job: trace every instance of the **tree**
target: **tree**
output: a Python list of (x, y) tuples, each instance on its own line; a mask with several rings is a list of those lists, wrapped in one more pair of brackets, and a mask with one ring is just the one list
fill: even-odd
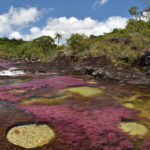
[(52, 37), (48, 36), (43, 36), (38, 38), (33, 40), (34, 44), (38, 47), (42, 48), (43, 52), (49, 52), (47, 51), (52, 50), (56, 48), (56, 44), (54, 43), (54, 39)]
[(87, 37), (85, 35), (81, 35), (77, 33), (76, 34), (72, 34), (70, 38), (68, 39), (67, 40), (67, 45), (72, 49), (70, 50), (79, 51), (85, 51), (83, 50), (88, 49), (89, 45), (90, 44), (86, 41)]
[(129, 11), (130, 15), (134, 15), (137, 19), (139, 14), (141, 15), (141, 12), (138, 11), (139, 8), (135, 6), (134, 6), (130, 8)]
[(59, 43), (63, 36), (61, 33), (55, 33), (55, 39), (57, 39), (58, 47), (59, 45)]
[(138, 15), (139, 11), (138, 13), (138, 7), (134, 6), (129, 9), (129, 13), (132, 15), (136, 15), (134, 16)]

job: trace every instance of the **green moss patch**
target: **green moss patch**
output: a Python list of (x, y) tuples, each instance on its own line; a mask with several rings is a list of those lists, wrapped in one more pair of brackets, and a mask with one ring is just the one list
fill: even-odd
[(148, 133), (148, 131), (147, 127), (141, 124), (134, 122), (121, 122), (120, 124), (120, 128), (125, 132), (130, 132), (128, 133), (132, 136), (143, 136)]
[(99, 89), (94, 87), (74, 87), (66, 89), (63, 91), (66, 92), (76, 93), (85, 97), (88, 97), (97, 95), (102, 94), (102, 90)]
[(131, 108), (132, 109), (136, 107), (131, 103), (125, 103), (122, 105), (128, 108)]
[(35, 104), (33, 105), (38, 104), (59, 104), (63, 103), (63, 100), (67, 97), (63, 96), (59, 96), (61, 97), (49, 98), (40, 97), (38, 98), (26, 99), (21, 101), (20, 104), (30, 105)]

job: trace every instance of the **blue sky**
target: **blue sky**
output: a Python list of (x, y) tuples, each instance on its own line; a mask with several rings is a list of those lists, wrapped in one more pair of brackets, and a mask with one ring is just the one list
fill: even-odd
[(49, 35), (54, 36), (55, 32), (60, 32), (64, 35), (64, 39), (69, 37), (73, 33), (83, 33), (88, 35), (93, 34), (98, 35), (103, 34), (107, 32), (111, 32), (115, 28), (124, 28), (126, 24), (127, 19), (131, 17), (128, 12), (128, 9), (132, 6), (137, 6), (142, 10), (147, 7), (145, 0), (5, 0), (1, 2), (0, 9), (0, 36), (5, 36), (18, 38), (22, 38), (26, 40), (30, 40), (39, 36), (45, 35)]

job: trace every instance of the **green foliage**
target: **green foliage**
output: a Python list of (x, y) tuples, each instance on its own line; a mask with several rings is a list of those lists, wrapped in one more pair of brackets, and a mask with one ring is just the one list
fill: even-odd
[(33, 58), (39, 58), (43, 61), (49, 61), (58, 51), (63, 50), (64, 47), (59, 47), (59, 49), (55, 43), (54, 44), (54, 39), (48, 36), (45, 36), (38, 38), (32, 41), (27, 41), (12, 39), (11, 40), (7, 38), (0, 38), (0, 55), (2, 56), (9, 57), (26, 58), (32, 59)]
[(135, 6), (134, 6), (129, 9), (129, 13), (132, 15), (137, 16), (139, 15), (139, 11), (138, 10), (139, 8)]
[(129, 19), (128, 23), (126, 27), (127, 31), (130, 33), (135, 34), (133, 33), (141, 34), (141, 35), (150, 37), (150, 33), (149, 35), (150, 31), (150, 22), (148, 21), (146, 22), (142, 20)]
[(68, 39), (67, 40), (67, 44), (71, 50), (76, 51), (80, 51), (78, 52), (83, 51), (89, 48), (89, 43), (87, 41), (87, 37), (84, 35), (76, 34), (72, 34), (70, 38)]
[(59, 47), (59, 43), (63, 36), (61, 33), (56, 33), (55, 35), (55, 39), (57, 39), (57, 43)]
[(45, 52), (49, 51), (50, 50), (56, 49), (57, 46), (56, 45), (54, 42), (54, 39), (52, 37), (48, 36), (43, 36), (41, 37), (40, 37), (36, 39), (33, 40), (33, 42), (35, 45), (36, 46), (42, 48), (42, 51)]

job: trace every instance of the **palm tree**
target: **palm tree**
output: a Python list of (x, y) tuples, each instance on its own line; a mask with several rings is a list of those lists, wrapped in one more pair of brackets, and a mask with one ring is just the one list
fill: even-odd
[(55, 33), (55, 39), (57, 39), (58, 47), (61, 39), (62, 39), (63, 35), (60, 33)]

